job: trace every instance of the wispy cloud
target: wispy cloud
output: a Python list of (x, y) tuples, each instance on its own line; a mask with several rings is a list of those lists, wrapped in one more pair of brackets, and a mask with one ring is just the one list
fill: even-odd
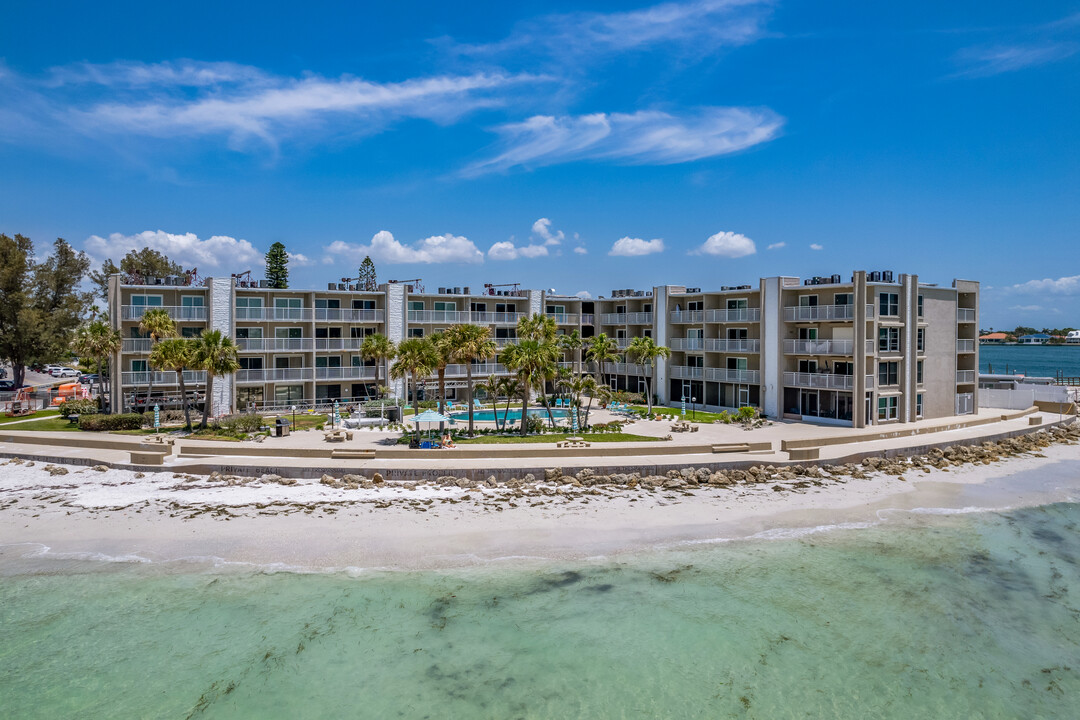
[(462, 172), (468, 176), (507, 170), (516, 166), (535, 167), (584, 160), (606, 160), (628, 164), (675, 164), (737, 152), (777, 137), (783, 122), (779, 116), (767, 109), (712, 107), (681, 118), (661, 111), (641, 111), (630, 114), (619, 113), (570, 116), (535, 116), (522, 122), (503, 125), (495, 129), (503, 138), (501, 151), (494, 157), (471, 165)]
[(546, 218), (540, 218), (533, 224), (532, 228), (533, 236), (539, 239), (546, 245), (560, 245), (565, 236), (561, 230), (552, 232), (552, 223), (550, 219)]
[(176, 234), (158, 230), (127, 235), (120, 233), (111, 233), (106, 237), (91, 235), (84, 243), (84, 250), (96, 264), (106, 259), (111, 259), (116, 262), (129, 251), (148, 247), (166, 255), (172, 260), (186, 267), (220, 267), (224, 263), (228, 265), (242, 265), (262, 261), (262, 255), (249, 241), (219, 234), (202, 240), (195, 233)]
[(51, 68), (44, 84), (55, 87), (66, 85), (97, 85), (111, 87), (145, 88), (150, 87), (203, 87), (241, 83), (249, 85), (260, 83), (273, 84), (273, 78), (256, 67), (229, 62), (210, 62), (185, 59), (155, 63), (121, 61), (99, 64), (83, 62)]
[(1080, 275), (1060, 277), (1056, 279), (1048, 278), (1029, 281), (1009, 286), (1008, 290), (1025, 293), (1046, 293), (1062, 295), (1071, 295), (1080, 293)]
[(742, 234), (727, 231), (717, 233), (711, 236), (700, 246), (689, 253), (695, 255), (707, 255), (731, 258), (737, 258), (755, 254), (757, 249), (754, 241)]
[(397, 241), (389, 231), (380, 231), (374, 235), (370, 244), (353, 244), (342, 241), (335, 241), (324, 249), (328, 257), (336, 259), (340, 258), (358, 262), (368, 255), (375, 261), (390, 264), (417, 263), (426, 264), (451, 263), (482, 263), (484, 256), (472, 241), (465, 237), (449, 234), (429, 237), (407, 245)]
[(532, 245), (516, 246), (513, 240), (497, 242), (488, 249), (488, 257), (493, 260), (513, 260), (521, 258), (528, 258), (545, 257), (549, 255), (548, 247), (544, 245)]
[(781, 249), (786, 247), (786, 242), (781, 241), (781, 242), (774, 243), (767, 245), (767, 250), (774, 250)]
[(665, 248), (663, 240), (659, 239), (646, 240), (639, 238), (623, 237), (615, 242), (608, 254), (612, 256), (634, 257), (658, 253), (662, 252)]
[(980, 46), (966, 48), (956, 53), (955, 60), (962, 69), (956, 73), (957, 76), (984, 77), (1021, 70), (1062, 60), (1074, 55), (1080, 48), (1077, 43), (1068, 41), (1047, 41), (1039, 43), (1007, 45)]
[(472, 44), (450, 44), (450, 50), (464, 56), (510, 60), (546, 58), (567, 65), (593, 61), (618, 53), (647, 50), (662, 46), (677, 46), (686, 52), (702, 56), (710, 54), (720, 47), (744, 45), (762, 36), (773, 3), (767, 0), (698, 0), (687, 2), (669, 2), (624, 12), (579, 12), (549, 15), (519, 23), (506, 39), (492, 43)]
[(813, 243), (809, 245), (810, 249), (816, 251), (820, 251), (824, 249), (823, 245), (817, 243)]
[(1038, 312), (1043, 310), (1042, 306), (1038, 305), (1017, 305), (1009, 307), (1011, 310), (1025, 312)]

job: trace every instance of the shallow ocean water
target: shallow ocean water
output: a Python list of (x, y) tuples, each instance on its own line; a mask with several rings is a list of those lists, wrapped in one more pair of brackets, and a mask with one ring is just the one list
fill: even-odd
[(1080, 687), (1080, 504), (1061, 503), (1001, 513), (906, 516), (876, 527), (704, 545), (573, 562), (513, 561), (445, 571), (303, 574), (214, 568), (190, 564), (111, 563), (36, 557), (26, 547), (0, 548), (0, 696), (6, 718), (318, 718), (322, 717), (493, 718), (887, 717), (1074, 718)]

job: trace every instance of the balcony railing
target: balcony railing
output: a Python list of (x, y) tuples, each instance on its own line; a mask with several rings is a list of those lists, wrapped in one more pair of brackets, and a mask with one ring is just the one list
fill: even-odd
[(627, 313), (606, 313), (601, 315), (601, 324), (608, 325), (643, 324), (652, 324), (653, 320), (653, 312), (629, 312)]
[(614, 339), (617, 347), (624, 350), (627, 349), (632, 341), (632, 338), (618, 337)]
[(133, 305), (123, 305), (121, 309), (121, 319), (125, 321), (132, 320), (140, 320), (147, 310), (165, 310), (173, 320), (184, 321), (205, 321), (207, 317), (207, 308), (203, 306), (155, 306)]
[(875, 340), (871, 339), (865, 339), (865, 353), (868, 355), (874, 355), (876, 345)]
[(849, 356), (853, 355), (854, 344), (853, 340), (807, 340), (785, 339), (784, 344), (784, 352), (788, 354), (809, 355), (836, 355)]
[[(500, 363), (485, 362), (472, 364), (472, 374), (473, 378), (481, 378), (493, 374), (505, 374), (508, 372), (504, 364)], [(451, 364), (446, 367), (445, 373), (446, 377), (464, 377), (466, 374), (466, 366), (463, 364)], [(432, 375), (437, 379), (437, 374)]]
[(615, 374), (640, 375), (648, 376), (652, 376), (652, 367), (633, 363), (605, 363), (604, 368), (604, 373)]
[(581, 325), (591, 325), (595, 324), (595, 315), (590, 313), (591, 314), (581, 314)]
[(956, 373), (956, 382), (959, 384), (973, 384), (976, 380), (976, 372), (973, 370), (958, 370)]
[(670, 366), (670, 377), (677, 379), (702, 379), (704, 376), (704, 368), (693, 366), (677, 366)]
[(784, 384), (793, 387), (829, 389), (851, 390), (854, 386), (854, 376), (825, 373), (784, 372)]
[(756, 339), (739, 338), (739, 339), (710, 338), (705, 340), (705, 350), (712, 352), (737, 353), (758, 353), (760, 350), (760, 340)]
[(322, 308), (314, 308), (314, 321), (319, 321), (363, 323), (378, 323), (383, 321), (383, 311), (379, 309)]
[(375, 366), (344, 366), (342, 367), (316, 367), (314, 370), (314, 380), (320, 380), (374, 379), (375, 375)]
[(724, 368), (706, 368), (704, 375), (705, 379), (711, 381), (755, 385), (760, 383), (760, 371), (755, 370)]
[(973, 323), (976, 319), (976, 313), (975, 309), (965, 308), (957, 308), (957, 322), (966, 323)]
[(311, 321), (313, 317), (313, 308), (276, 307), (235, 307), (235, 320), (240, 321), (267, 321), (292, 322)]
[(760, 308), (736, 308), (732, 309), (715, 309), (705, 311), (705, 321), (712, 323), (756, 322), (760, 321)]
[(152, 339), (148, 338), (124, 338), (122, 344), (122, 352), (127, 353), (148, 353), (152, 347)]
[[(171, 385), (179, 385), (177, 373), (173, 371), (132, 371), (121, 373), (122, 385), (148, 385), (152, 374), (154, 384), (166, 386)], [(184, 371), (183, 377), (186, 385), (192, 385), (205, 384), (207, 374), (203, 371)]]
[(315, 351), (333, 351), (344, 350), (359, 351), (365, 339), (361, 337), (351, 338), (314, 338), (313, 342)]
[(313, 338), (238, 338), (236, 342), (240, 352), (277, 352), (300, 351), (309, 351), (313, 349)]
[(307, 367), (305, 368), (279, 368), (257, 369), (242, 369), (235, 372), (236, 383), (254, 383), (288, 381), (304, 381), (314, 379), (314, 368)]
[(576, 325), (578, 324), (578, 314), (560, 313), (546, 313), (547, 317), (552, 318), (557, 324)]
[(848, 305), (789, 306), (784, 308), (785, 321), (792, 322), (835, 321), (844, 321), (853, 319), (855, 306)]
[(447, 325), (475, 323), (477, 324), (516, 325), (518, 319), (526, 314), (514, 312), (496, 312), (445, 310), (408, 310), (408, 322), (426, 324), (443, 324)]
[(523, 317), (527, 317), (529, 313), (505, 312), (485, 312), (475, 311), (470, 313), (470, 318), (467, 322), (478, 324), (516, 325), (519, 319)]
[(518, 338), (493, 338), (495, 343), (498, 348), (502, 348), (517, 342)]
[(975, 353), (975, 340), (971, 339), (959, 339), (957, 342), (957, 353)]
[(674, 311), (670, 313), (670, 322), (675, 323), (702, 323), (704, 320), (704, 311), (698, 310), (686, 310), (684, 311)]
[(676, 351), (697, 351), (704, 350), (705, 344), (704, 338), (673, 338), (670, 342), (670, 349)]

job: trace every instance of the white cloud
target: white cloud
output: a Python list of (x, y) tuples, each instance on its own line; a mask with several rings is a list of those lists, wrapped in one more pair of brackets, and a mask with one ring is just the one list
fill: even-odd
[(307, 256), (301, 253), (287, 252), (290, 264), (295, 267), (305, 267), (313, 264), (313, 261)]
[(811, 250), (818, 251), (823, 250), (823, 245), (815, 243), (813, 243), (809, 246)]
[(230, 62), (205, 62), (186, 59), (156, 63), (120, 61), (102, 64), (84, 62), (51, 68), (47, 84), (51, 86), (91, 84), (104, 86), (143, 87), (155, 86), (202, 87), (242, 82), (249, 83), (268, 81), (270, 77), (257, 68)]
[(1012, 285), (1007, 289), (1018, 292), (1033, 292), (1069, 295), (1080, 292), (1080, 274), (1053, 279), (1049, 278), (1028, 281), (1024, 283)]
[(532, 225), (532, 231), (534, 235), (544, 241), (545, 245), (559, 245), (565, 237), (563, 231), (558, 231), (554, 233), (551, 232), (551, 221), (547, 218), (540, 218)]
[(529, 168), (585, 160), (609, 161), (627, 164), (659, 165), (682, 163), (736, 152), (770, 140), (777, 136), (783, 120), (769, 109), (710, 107), (682, 118), (658, 111), (641, 111), (630, 114), (619, 113), (572, 116), (535, 116), (521, 122), (499, 126), (494, 130), (502, 136), (501, 150), (496, 156), (469, 166), (463, 172), (467, 177), (521, 166)]
[(96, 235), (90, 236), (84, 243), (84, 251), (97, 263), (109, 258), (118, 263), (120, 258), (130, 251), (149, 247), (168, 256), (171, 260), (185, 267), (223, 267), (235, 271), (241, 270), (238, 266), (261, 261), (263, 256), (249, 241), (228, 236), (213, 236), (202, 241), (194, 233), (176, 234), (158, 230), (128, 235), (113, 233), (106, 238)]
[(520, 258), (532, 258), (548, 256), (549, 252), (545, 245), (534, 245), (516, 246), (512, 239), (508, 241), (496, 242), (489, 248), (488, 257), (493, 260), (514, 260)]
[(701, 254), (733, 258), (748, 256), (756, 253), (756, 245), (751, 239), (741, 234), (726, 231), (717, 233), (709, 237), (701, 246), (694, 250), (690, 254), (700, 255)]
[(576, 293), (575, 292), (575, 296), (579, 298), (585, 300), (589, 300), (593, 298), (590, 292), (585, 290), (583, 290)]
[(1012, 310), (1026, 312), (1038, 312), (1043, 310), (1042, 306), (1038, 305), (1017, 305), (1010, 308)]
[(588, 253), (587, 249), (583, 246), (578, 246), (573, 249), (573, 252), (576, 254), (584, 255)]
[(1023, 45), (1004, 45), (972, 47), (961, 50), (955, 57), (956, 62), (965, 68), (956, 74), (960, 76), (984, 77), (1016, 71), (1065, 59), (1076, 53), (1080, 48), (1075, 42), (1048, 41), (1039, 43)]
[(640, 238), (623, 237), (615, 242), (608, 254), (612, 256), (623, 256), (627, 257), (647, 255), (664, 251), (664, 243), (662, 239), (654, 239), (646, 241)]
[(335, 257), (340, 256), (356, 261), (362, 261), (364, 256), (370, 255), (373, 260), (390, 264), (411, 263), (435, 264), (440, 263), (483, 263), (483, 254), (472, 241), (462, 236), (455, 236), (449, 233), (419, 240), (409, 245), (401, 244), (389, 231), (380, 231), (374, 235), (370, 244), (352, 244), (341, 241), (335, 241), (325, 248), (326, 252)]
[(781, 241), (781, 242), (774, 243), (767, 245), (767, 250), (774, 250), (781, 249), (786, 247), (786, 242)]

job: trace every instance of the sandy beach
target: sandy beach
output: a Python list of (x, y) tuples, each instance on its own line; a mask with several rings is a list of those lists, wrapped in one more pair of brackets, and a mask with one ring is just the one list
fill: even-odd
[(758, 484), (661, 489), (559, 486), (540, 482), (527, 487), (465, 488), (413, 484), (351, 489), (307, 481), (286, 485), (252, 478), (235, 485), (222, 478), (51, 465), (13, 460), (0, 467), (0, 543), (4, 555), (41, 555), (138, 562), (181, 562), (242, 563), (282, 569), (340, 570), (436, 568), (523, 558), (589, 558), (656, 546), (719, 542), (750, 537), (786, 537), (838, 527), (860, 527), (929, 512), (945, 513), (1040, 504), (1073, 498), (1080, 489), (1080, 446), (1063, 444), (997, 462), (942, 469), (914, 468), (900, 476), (871, 471), (865, 479), (826, 474)]

